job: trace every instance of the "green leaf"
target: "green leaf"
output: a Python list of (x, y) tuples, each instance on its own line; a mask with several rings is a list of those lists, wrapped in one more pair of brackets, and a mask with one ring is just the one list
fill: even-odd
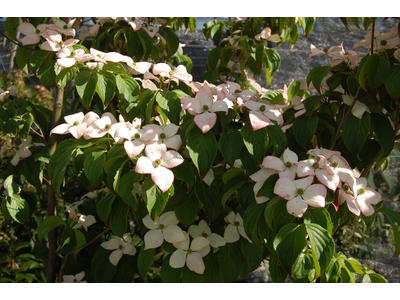
[(186, 266), (185, 265), (182, 269), (182, 277), (181, 279), (182, 283), (202, 283), (203, 279), (203, 275), (202, 274), (198, 274), (192, 271)]
[(117, 266), (112, 265), (110, 261), (109, 262), (109, 257), (112, 251), (103, 249), (100, 246), (100, 248), (94, 255), (91, 261), (91, 267), (92, 273), (96, 282), (99, 283), (109, 283), (112, 279), (117, 270)]
[(111, 211), (109, 214), (109, 220), (110, 226), (115, 235), (122, 237), (127, 231), (127, 215), (129, 211), (129, 207), (120, 197), (116, 197), (113, 202)]
[(55, 71), (56, 61), (51, 59), (52, 58), (47, 57), (40, 65), (38, 72), (38, 76), (41, 82), (45, 87), (50, 88), (51, 84), (55, 81), (56, 77)]
[(164, 114), (166, 115), (171, 122), (177, 125), (181, 124), (180, 123), (180, 114), (182, 110), (181, 107), (181, 102), (178, 96), (173, 92), (168, 92), (164, 95), (161, 93), (157, 93), (156, 97), (156, 101)]
[(173, 29), (168, 27), (164, 27), (160, 32), (159, 30), (159, 34), (165, 38), (166, 42), (165, 48), (166, 48), (167, 53), (168, 57), (170, 57), (174, 55), (178, 49), (179, 45), (179, 41), (180, 41), (178, 37)]
[(140, 87), (136, 80), (131, 77), (124, 75), (121, 74), (116, 76), (116, 85), (120, 94), (123, 95), (125, 100), (129, 103), (130, 103), (136, 100), (138, 95), (140, 91)]
[(379, 209), (379, 212), (383, 212), (391, 224), (393, 230), (395, 243), (395, 252), (393, 255), (394, 258), (400, 254), (400, 215), (392, 209), (387, 207), (383, 207)]
[(328, 282), (336, 283), (339, 280), (341, 272), (342, 265), (334, 256), (330, 262), (324, 274), (325, 274), (326, 280)]
[(114, 75), (112, 73), (108, 72), (103, 72), (103, 74), (98, 74), (97, 79), (96, 91), (105, 106), (107, 106), (109, 102), (113, 99), (115, 93), (116, 83), (116, 79)]
[(318, 224), (329, 232), (329, 234), (332, 234), (332, 229), (331, 220), (330, 216), (328, 212), (325, 208), (314, 208), (309, 206), (303, 217), (304, 219), (304, 223), (307, 224), (312, 224), (310, 223)]
[(319, 263), (322, 272), (327, 268), (333, 256), (335, 244), (329, 232), (318, 224), (310, 223), (305, 225), (306, 229), (309, 236), (312, 251), (314, 256)]
[[(199, 204), (197, 200), (197, 199), (191, 197), (187, 199), (187, 194), (185, 194), (186, 198), (186, 201), (179, 205), (174, 206), (174, 211), (176, 216), (180, 222), (181, 223), (185, 226), (189, 227), (195, 220), (198, 215), (199, 208)], [(175, 193), (174, 196), (175, 196), (177, 192), (175, 189)]]
[(286, 280), (288, 274), (281, 264), (279, 263), (275, 257), (271, 256), (269, 263), (269, 271), (272, 279), (274, 283), (284, 283)]
[(17, 17), (7, 17), (5, 21), (4, 22), (4, 28), (9, 37), (14, 40), (17, 40), (16, 35), (17, 29), (19, 25), (19, 18)]
[(32, 52), (33, 51), (27, 48), (19, 47), (18, 46), (17, 52), (15, 58), (15, 62), (18, 68), (24, 72), (24, 73), (28, 74), (29, 70), (28, 71), (29, 63), (28, 65), (29, 58)]
[(51, 57), (53, 54), (53, 53), (43, 50), (39, 50), (32, 53), (29, 59), (29, 66), (33, 73), (37, 73), (37, 71), (42, 63), (47, 60), (47, 57)]
[(259, 243), (263, 242), (259, 240), (257, 231), (259, 218), (262, 216), (264, 211), (267, 204), (268, 203), (260, 203), (262, 204), (252, 203), (246, 210), (243, 216), (243, 226), (246, 233), (251, 240), (258, 243)]
[(218, 259), (213, 253), (210, 253), (204, 257), (203, 258), (205, 269), (203, 276), (203, 282), (206, 283), (222, 283), (223, 281), (222, 277), (220, 273)]
[(146, 204), (147, 209), (153, 221), (156, 221), (158, 217), (163, 211), (168, 201), (168, 191), (164, 193), (153, 183), (151, 177), (147, 177), (142, 185), (142, 197)]
[(246, 270), (250, 272), (256, 270), (261, 264), (264, 258), (263, 255), (263, 249), (259, 246), (258, 245), (253, 243), (249, 243), (246, 239), (240, 239), (241, 250), (243, 254), (246, 259), (248, 267)]
[(248, 151), (252, 156), (255, 160), (257, 167), (263, 161), (267, 147), (268, 141), (268, 137), (266, 129), (264, 128), (254, 131), (251, 125), (247, 124), (242, 127), (241, 132), (242, 138), (243, 136), (244, 143)]
[(30, 215), (30, 211), (28, 202), (19, 195), (17, 194), (11, 194), (11, 196), (7, 196), (4, 201), (6, 201), (6, 206), (9, 214), (13, 219), (19, 223), (26, 223), (28, 220)]
[(387, 91), (392, 98), (396, 98), (400, 97), (400, 65), (394, 65), (390, 67), (390, 72), (387, 78), (386, 77), (385, 86)]
[(97, 205), (97, 212), (100, 218), (103, 222), (108, 223), (108, 218), (112, 208), (113, 202), (116, 197), (116, 195), (111, 191), (110, 191), (101, 199), (100, 199)]
[(310, 118), (304, 115), (303, 115), (295, 119), (293, 126), (293, 131), (295, 139), (299, 145), (305, 149), (309, 149), (309, 146), (312, 139), (317, 130), (318, 126), (318, 121), (319, 119), (317, 115), (314, 115)]
[(304, 103), (304, 107), (306, 108), (307, 113), (311, 115), (311, 114), (314, 110), (318, 108), (318, 106), (322, 101), (324, 97), (322, 96), (324, 95), (314, 95), (305, 99), (303, 103)]
[(275, 49), (271, 48), (267, 49), (266, 48), (265, 52), (267, 56), (268, 62), (270, 66), (271, 72), (271, 74), (273, 74), (277, 71), (279, 67), (281, 62), (281, 58), (279, 54)]
[(281, 126), (277, 125), (278, 124), (270, 123), (266, 128), (270, 141), (270, 144), (272, 144), (274, 148), (274, 150), (273, 155), (279, 157), (282, 155), (285, 150), (287, 145), (287, 141), (285, 133), (282, 130)]
[(245, 258), (241, 252), (240, 243), (228, 243), (224, 246), (219, 248), (218, 256), (218, 260), (221, 274), (225, 282), (232, 282), (234, 281), (243, 275), (242, 272), (245, 267)]
[(49, 231), (56, 228), (61, 225), (65, 223), (64, 222), (62, 218), (58, 216), (49, 216), (43, 220), (39, 225), (37, 231), (38, 229), (38, 238), (40, 242), (46, 235), (47, 235)]
[(50, 159), (49, 168), (52, 175), (52, 184), (54, 189), (57, 196), (61, 197), (60, 187), (63, 180), (66, 168), (74, 151), (75, 141), (71, 139), (62, 142), (58, 145), (54, 153)]
[(382, 157), (386, 157), (390, 154), (394, 147), (395, 133), (391, 124), (388, 118), (383, 115), (376, 113), (371, 113), (371, 122), (372, 128), (375, 134), (378, 141), (382, 148)]
[[(320, 90), (323, 79), (329, 74), (330, 67), (328, 66), (318, 66), (311, 69), (313, 70), (312, 74), (311, 71), (307, 77), (307, 82), (312, 82), (313, 86), (321, 93), (321, 90)], [(311, 76), (313, 77), (309, 78), (311, 74)]]
[(284, 103), (284, 99), (282, 93), (276, 90), (268, 90), (262, 95), (260, 99), (264, 99), (269, 101), (271, 104), (272, 105), (278, 104), (283, 105)]
[(295, 279), (299, 279), (307, 277), (313, 271), (314, 267), (312, 255), (309, 251), (301, 253), (300, 254), (293, 265), (291, 271), (291, 276)]
[[(224, 185), (221, 192), (222, 196), (221, 203), (224, 209), (225, 209), (225, 205), (228, 200), (233, 193), (244, 184), (244, 174), (243, 170), (239, 169), (232, 169), (229, 171), (234, 171), (234, 176), (227, 181)], [(223, 175), (229, 174), (228, 172)]]
[(125, 255), (124, 254), (118, 263), (117, 267), (118, 267), (114, 277), (113, 278), (112, 283), (133, 283), (134, 281), (135, 274), (137, 274), (137, 271), (135, 267), (134, 267), (137, 263), (137, 256)]
[(390, 72), (390, 64), (388, 60), (387, 60), (385, 56), (377, 54), (373, 54), (368, 61), (367, 72), (367, 76), (371, 89), (373, 89), (379, 86), (384, 83)]
[(125, 156), (119, 156), (110, 158), (106, 158), (108, 159), (104, 165), (104, 169), (107, 175), (107, 185), (109, 189), (114, 191), (118, 194), (119, 183), (120, 177), (125, 167), (128, 169), (130, 160), (127, 156), (123, 155)]
[(125, 75), (126, 71), (124, 67), (120, 64), (122, 63), (108, 61), (107, 64), (104, 64), (102, 70), (103, 72), (107, 71), (119, 73), (123, 75)]
[(209, 131), (204, 134), (196, 125), (188, 132), (187, 137), (187, 147), (190, 156), (193, 162), (197, 168), (199, 172), (200, 177), (204, 178), (207, 173), (212, 166), (215, 158), (217, 154), (218, 146), (216, 139), (213, 132)]
[(281, 228), (275, 238), (273, 244), (274, 248), (278, 255), (280, 261), (285, 270), (289, 273), (291, 272), (292, 266), (295, 262), (300, 254), (307, 245), (306, 234), (306, 227), (302, 224), (288, 224)]
[(215, 45), (217, 45), (219, 44), (223, 34), (224, 30), (225, 27), (223, 23), (218, 23), (211, 28), (210, 35)]
[(139, 204), (136, 197), (135, 189), (134, 185), (140, 180), (142, 180), (143, 176), (144, 175), (138, 174), (133, 170), (132, 170), (122, 176), (119, 181), (118, 192), (118, 193), (125, 203), (134, 208), (138, 208)]
[[(142, 46), (144, 51), (144, 55), (143, 60), (147, 60), (148, 56), (151, 54), (153, 45), (153, 38), (143, 29), (139, 29), (141, 30), (135, 31), (137, 32)], [(139, 57), (138, 59), (140, 59)]]
[(94, 71), (82, 70), (84, 71), (79, 72), (75, 80), (76, 89), (80, 97), (80, 100), (86, 109), (89, 109), (93, 97), (95, 93), (98, 80), (98, 73)]
[(203, 207), (204, 212), (208, 220), (211, 222), (215, 220), (219, 214), (221, 207), (221, 203), (218, 189), (214, 185), (208, 186), (204, 181), (200, 180), (196, 180), (195, 187), (195, 193), (197, 198), (201, 203)]
[(215, 70), (217, 68), (217, 64), (220, 58), (220, 57), (222, 50), (221, 48), (212, 48), (207, 55), (207, 63), (208, 65), (211, 70)]
[(344, 123), (342, 134), (343, 141), (346, 147), (353, 155), (357, 155), (363, 147), (369, 132), (371, 120), (371, 117), (369, 113), (364, 113), (362, 119), (359, 119), (353, 115), (350, 115)]
[(362, 281), (364, 283), (388, 283), (388, 281), (381, 275), (374, 272), (370, 270), (369, 273), (365, 274)]
[(194, 173), (193, 166), (188, 160), (184, 160), (184, 162), (178, 166), (171, 169), (172, 173), (173, 172), (176, 179), (184, 181), (187, 185), (189, 187), (193, 186), (194, 180)]
[(146, 250), (141, 250), (138, 257), (138, 270), (140, 275), (145, 282), (146, 282), (147, 278), (147, 275), (150, 267), (154, 262), (155, 249), (150, 249)]
[(56, 76), (56, 82), (58, 86), (62, 89), (64, 89), (68, 86), (71, 81), (75, 79), (76, 73), (76, 69), (72, 68), (62, 68), (62, 69)]
[(182, 268), (172, 268), (169, 263), (170, 258), (170, 254), (164, 258), (161, 268), (161, 279), (162, 283), (179, 283), (182, 276)]
[(241, 135), (239, 131), (232, 131), (230, 132), (222, 132), (220, 136), (220, 138), (218, 142), (218, 147), (222, 155), (228, 164), (232, 167), (233, 167), (235, 161), (238, 157), (242, 148), (243, 144), (243, 140)]
[(286, 206), (288, 201), (280, 197), (274, 197), (268, 204), (265, 210), (264, 215), (265, 221), (269, 228), (275, 231), (278, 231), (284, 226), (291, 223), (295, 218), (294, 216), (288, 213)]
[(90, 181), (96, 185), (98, 184), (100, 179), (102, 175), (102, 170), (106, 160), (106, 157), (105, 150), (100, 150), (95, 148), (91, 151), (85, 155), (84, 166), (84, 171), (86, 176)]

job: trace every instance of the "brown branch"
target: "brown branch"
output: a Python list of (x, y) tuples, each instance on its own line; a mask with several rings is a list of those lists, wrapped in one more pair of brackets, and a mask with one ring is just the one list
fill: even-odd
[(339, 133), (342, 128), (344, 124), (344, 122), (349, 116), (359, 96), (361, 91), (361, 87), (359, 87), (351, 105), (346, 113), (346, 114), (342, 119), (338, 126), (338, 128), (331, 142), (329, 149), (334, 150), (334, 145), (335, 147), (337, 136), (338, 138)]
[(374, 41), (374, 37), (375, 23), (376, 19), (374, 18), (372, 19), (374, 19), (372, 24), (371, 39), (371, 56), (373, 53)]
[[(46, 275), (46, 279), (49, 284), (55, 282), (56, 268), (56, 262), (57, 256), (56, 252), (57, 246), (57, 230), (53, 228), (48, 235), (49, 247), (48, 262)], [(57, 86), (56, 89), (56, 97), (53, 104), (53, 111), (51, 124), (51, 128), (53, 128), (58, 124), (61, 117), (63, 102), (64, 90)], [(54, 216), (56, 213), (56, 197), (54, 189), (52, 183), (52, 175), (49, 168), (47, 168), (47, 174), (49, 181), (47, 185), (47, 212), (48, 216)], [(57, 135), (53, 135), (48, 138), (47, 145), (49, 150), (50, 156), (54, 154), (57, 144)]]
[(59, 282), (61, 282), (64, 267), (69, 256), (70, 255), (83, 249), (105, 234), (112, 228), (109, 227), (95, 237), (90, 241), (84, 245), (66, 254), (63, 260), (62, 267), (61, 265), (59, 276)]
[(164, 28), (178, 19), (180, 17), (174, 17), (174, 18), (168, 21), (162, 25), (159, 29), (159, 31), (160, 31)]
[(27, 47), (17, 42), (12, 39), (5, 33), (1, 31), (0, 32), (1, 36), (2, 35), (13, 43), (19, 46), (20, 47), (33, 51), (38, 51), (32, 48)]

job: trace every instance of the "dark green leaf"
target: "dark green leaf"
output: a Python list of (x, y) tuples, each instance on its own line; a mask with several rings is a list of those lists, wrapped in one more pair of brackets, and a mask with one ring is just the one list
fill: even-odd
[(218, 145), (213, 132), (209, 131), (205, 134), (196, 126), (191, 129), (187, 135), (187, 147), (191, 158), (198, 170), (201, 178), (204, 178), (207, 173), (212, 166), (218, 150)]
[(371, 121), (370, 113), (364, 113), (362, 119), (359, 119), (353, 115), (350, 115), (344, 123), (342, 134), (343, 141), (346, 147), (353, 155), (357, 155), (362, 149), (369, 132), (370, 125)]
[(38, 229), (38, 238), (40, 242), (47, 234), (47, 233), (53, 229), (57, 228), (59, 226), (64, 223), (64, 222), (61, 217), (55, 216), (49, 216), (43, 220), (39, 225), (37, 231)]
[(98, 80), (98, 76), (97, 72), (84, 70), (84, 71), (79, 72), (75, 80), (76, 89), (80, 97), (80, 100), (86, 109), (89, 109), (93, 97), (95, 93)]

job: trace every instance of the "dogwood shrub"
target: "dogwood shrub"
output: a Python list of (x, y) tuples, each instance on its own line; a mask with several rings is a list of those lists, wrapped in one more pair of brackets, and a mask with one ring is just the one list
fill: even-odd
[[(53, 112), (19, 96), (9, 81), (1, 92), (0, 127), (3, 136), (1, 150), (2, 184), (1, 211), (5, 219), (17, 228), (26, 230), (46, 265), (46, 281), (66, 282), (231, 282), (258, 268), (267, 259), (273, 282), (283, 282), (288, 278), (294, 282), (354, 282), (360, 275), (364, 282), (388, 282), (383, 277), (335, 249), (333, 235), (354, 217), (370, 229), (378, 212), (384, 213), (394, 227), (396, 255), (400, 253), (398, 226), (400, 216), (391, 209), (382, 207), (383, 200), (379, 192), (368, 185), (366, 175), (371, 168), (385, 166), (399, 130), (399, 29), (397, 24), (387, 33), (379, 33), (375, 28), (375, 18), (363, 18), (363, 24), (370, 32), (353, 48), (366, 47), (369, 51), (361, 53), (338, 46), (321, 50), (310, 44), (310, 56), (327, 56), (327, 65), (314, 67), (303, 82), (293, 82), (281, 90), (268, 90), (252, 78), (265, 70), (268, 86), (280, 63), (280, 55), (268, 43), (297, 43), (300, 26), (308, 37), (317, 18), (239, 18), (207, 22), (203, 28), (205, 36), (212, 39), (216, 46), (208, 53), (207, 70), (203, 82), (192, 81), (190, 58), (182, 54), (176, 29), (195, 30), (195, 18), (96, 18), (93, 27), (83, 26), (76, 32), (81, 19), (33, 18), (7, 18), (7, 35), (13, 39), (17, 30), (22, 34), (16, 58), (17, 65), (23, 72), (36, 74), (43, 86), (56, 89)], [(40, 281), (35, 274), (26, 281)], [(229, 37), (222, 39), (222, 32), (227, 32)], [(6, 272), (10, 281), (16, 279)]]

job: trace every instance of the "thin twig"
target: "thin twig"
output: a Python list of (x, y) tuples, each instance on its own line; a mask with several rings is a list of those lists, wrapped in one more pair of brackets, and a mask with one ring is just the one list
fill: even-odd
[(59, 276), (59, 282), (61, 282), (61, 279), (63, 274), (63, 270), (67, 260), (69, 256), (70, 255), (83, 249), (105, 234), (106, 233), (112, 228), (109, 227), (95, 237), (90, 241), (84, 245), (66, 254), (63, 260), (62, 267), (61, 265)]
[(180, 17), (174, 17), (174, 18), (168, 21), (161, 26), (160, 25), (159, 31), (160, 31), (164, 28), (178, 19)]
[(1, 30), (0, 33), (2, 35), (13, 43), (19, 46), (20, 47), (33, 51), (37, 51), (35, 49), (27, 47), (17, 42), (10, 38), (7, 34), (2, 32)]
[(361, 91), (361, 87), (359, 87), (351, 105), (346, 113), (346, 114), (342, 119), (338, 126), (338, 128), (331, 142), (329, 149), (334, 150), (334, 147), (336, 143), (336, 140), (342, 127), (343, 127), (344, 121), (347, 119), (351, 112), (359, 96)]

